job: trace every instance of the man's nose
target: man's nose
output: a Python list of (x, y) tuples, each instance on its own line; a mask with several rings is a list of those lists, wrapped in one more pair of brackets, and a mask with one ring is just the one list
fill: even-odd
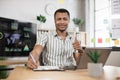
[(61, 23), (64, 23), (64, 21), (65, 20), (61, 19)]

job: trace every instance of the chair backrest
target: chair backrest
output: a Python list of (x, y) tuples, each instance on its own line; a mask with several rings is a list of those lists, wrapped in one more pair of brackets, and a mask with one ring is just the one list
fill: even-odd
[(87, 63), (92, 62), (89, 58), (86, 53), (88, 53), (90, 51), (97, 50), (101, 55), (99, 61), (99, 62), (103, 63), (103, 67), (105, 63), (112, 49), (113, 48), (100, 48), (96, 47), (98, 48), (85, 48), (85, 52), (81, 58), (80, 61), (79, 65), (76, 67), (82, 69), (86, 69), (87, 67)]

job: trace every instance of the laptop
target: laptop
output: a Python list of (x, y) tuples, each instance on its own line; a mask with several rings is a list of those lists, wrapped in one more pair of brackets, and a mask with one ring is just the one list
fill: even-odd
[(110, 53), (112, 50), (112, 48), (110, 47), (86, 47), (85, 50), (85, 52), (81, 58), (80, 61), (79, 65), (76, 67), (82, 69), (87, 69), (87, 64), (90, 62), (92, 62), (88, 56), (87, 55), (88, 52), (90, 51), (97, 50), (101, 55), (98, 62), (103, 63), (103, 67), (104, 66), (108, 58)]

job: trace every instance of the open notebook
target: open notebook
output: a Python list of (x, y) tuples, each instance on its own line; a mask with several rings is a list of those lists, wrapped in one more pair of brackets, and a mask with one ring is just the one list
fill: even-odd
[(37, 71), (64, 71), (66, 69), (56, 66), (38, 66), (38, 68), (32, 70)]
[(37, 71), (61, 71), (70, 70), (74, 70), (78, 67), (76, 66), (71, 65), (69, 66), (60, 67), (56, 66), (40, 66), (37, 68), (32, 70)]

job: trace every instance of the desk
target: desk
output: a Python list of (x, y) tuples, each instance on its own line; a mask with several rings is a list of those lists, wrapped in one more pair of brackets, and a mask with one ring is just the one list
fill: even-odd
[[(107, 66), (107, 67), (104, 68), (103, 76), (100, 78), (95, 78), (88, 76), (88, 74), (87, 69), (80, 69), (74, 70), (58, 71), (34, 71), (25, 67), (17, 67), (14, 69), (6, 80), (116, 80), (110, 77), (115, 77), (114, 74), (116, 75), (117, 74), (117, 76), (120, 76), (120, 66), (119, 68)], [(115, 69), (115, 73), (112, 72), (114, 72)], [(111, 71), (112, 73), (110, 73)], [(116, 71), (117, 69), (117, 72)]]
[(15, 60), (17, 61), (11, 60), (1, 60), (0, 62), (0, 66), (6, 65), (10, 65), (19, 64), (26, 64), (27, 62), (27, 60), (20, 60), (22, 61)]
[[(21, 61), (15, 60), (1, 60), (0, 62), (0, 66), (5, 66), (14, 65), (18, 64), (16, 65), (21, 64), (26, 64), (27, 62), (27, 60), (19, 60)], [(11, 68), (5, 67), (7, 68), (0, 68), (0, 71), (9, 70), (13, 70), (15, 68)]]

